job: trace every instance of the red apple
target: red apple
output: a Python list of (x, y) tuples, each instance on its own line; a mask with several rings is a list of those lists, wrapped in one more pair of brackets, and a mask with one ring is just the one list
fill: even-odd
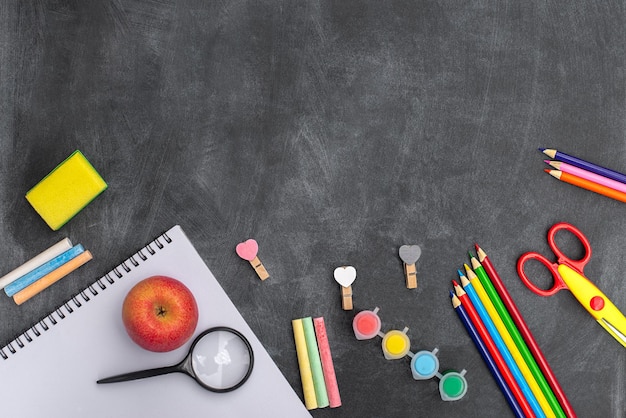
[(178, 348), (190, 339), (196, 328), (198, 320), (198, 308), (194, 297), (190, 290), (181, 282), (173, 278), (164, 276), (151, 276), (137, 283), (128, 293), (123, 303), (122, 314), (122, 320), (128, 334), (133, 341), (146, 350), (157, 352), (166, 352)]

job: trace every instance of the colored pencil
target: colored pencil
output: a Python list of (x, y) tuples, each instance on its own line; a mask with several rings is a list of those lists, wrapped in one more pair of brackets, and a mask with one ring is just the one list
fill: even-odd
[(557, 170), (544, 169), (543, 170), (559, 180), (576, 186), (611, 198), (622, 202), (626, 202), (626, 193), (624, 193), (606, 186), (599, 184), (571, 174)]
[(326, 330), (324, 319), (323, 317), (313, 318), (322, 366), (330, 407), (335, 408), (341, 406), (341, 400), (334, 368), (332, 356)]
[(18, 305), (20, 305), (42, 291), (77, 269), (92, 259), (92, 255), (89, 251), (85, 251), (45, 276), (13, 295), (14, 302)]
[(482, 284), (475, 273), (466, 266), (468, 270), (468, 279), (472, 285), (477, 295), (482, 302), (489, 315), (493, 320), (496, 327), (502, 336), (516, 363), (519, 367), (524, 377), (528, 383), (533, 393), (540, 404), (543, 411), (547, 416), (552, 417), (556, 416), (552, 408), (540, 386), (510, 334), (507, 329), (490, 299)]
[(81, 244), (78, 244), (71, 248), (16, 280), (6, 286), (4, 290), (7, 296), (12, 296), (29, 285), (35, 282), (83, 252), (85, 251)]
[(500, 371), (479, 334), (476, 328), (471, 321), (465, 309), (458, 298), (453, 291), (450, 291), (451, 298), (453, 307), (474, 343), (504, 395), (506, 400), (517, 418), (524, 418), (524, 414)]
[(329, 402), (323, 374), (321, 360), (317, 343), (312, 317), (306, 317), (302, 318), (302, 322), (309, 361), (311, 369), (317, 405), (318, 408), (323, 408), (328, 406)]
[(506, 308), (495, 289), (484, 268), (476, 258), (472, 256), (471, 263), (474, 271), (484, 288), (488, 296), (506, 327), (532, 373), (535, 378), (542, 389), (555, 414), (561, 418), (565, 418), (565, 414), (559, 404), (552, 391), (550, 391), (546, 381), (533, 356), (530, 352), (525, 342)]
[[(495, 323), (499, 318), (497, 312), (488, 312), (486, 305), (478, 295), (477, 288), (481, 283), (477, 280), (470, 281), (459, 269), (458, 274), (463, 288), (466, 292), (493, 340), (523, 393), (537, 417), (554, 417), (549, 405), (542, 395), (542, 399), (545, 401), (545, 405), (539, 403), (539, 399), (530, 387), (530, 383), (535, 381), (531, 374), (529, 379), (521, 372), (521, 365), (525, 363), (523, 358), (514, 358), (511, 348), (505, 342), (505, 337), (510, 337), (505, 327), (496, 327)], [(466, 270), (469, 269), (468, 274), (473, 273), (465, 263)], [(537, 385), (538, 394), (543, 395), (540, 390)], [(547, 414), (546, 407), (550, 414)], [(514, 348), (515, 344), (511, 341)]]
[(72, 247), (71, 241), (67, 238), (65, 238), (15, 269), (8, 273), (0, 279), (0, 289), (13, 282), (28, 273), (59, 255)]
[(297, 356), (303, 390), (304, 400), (305, 406), (307, 410), (317, 409), (317, 404), (313, 380), (307, 349), (303, 326), (301, 319), (293, 319), (292, 324)]
[(553, 149), (538, 148), (539, 150), (549, 157), (575, 166), (583, 169), (614, 180), (619, 182), (626, 183), (626, 175), (621, 173), (595, 164)]
[[(492, 283), (508, 310), (523, 337), (535, 360), (543, 373), (544, 379), (548, 382), (554, 397), (556, 397), (561, 408), (568, 418), (575, 418), (576, 414), (573, 408), (539, 346), (520, 312), (505, 286), (493, 264), (487, 255), (478, 244), (475, 243), (478, 259), (488, 275)], [(550, 389), (543, 387), (543, 382), (538, 379), (538, 382), (551, 405), (552, 405), (551, 397), (545, 392)]]
[(534, 417), (535, 415), (527, 400), (524, 396), (520, 388), (493, 341), (466, 293), (458, 283), (453, 280), (453, 284), (456, 296), (458, 297), (465, 309), (470, 319), (476, 328), (502, 374), (509, 387), (513, 393), (525, 416), (530, 417)]
[(626, 184), (594, 173), (580, 168), (567, 163), (551, 160), (543, 160), (556, 169), (579, 177), (624, 193), (626, 193)]

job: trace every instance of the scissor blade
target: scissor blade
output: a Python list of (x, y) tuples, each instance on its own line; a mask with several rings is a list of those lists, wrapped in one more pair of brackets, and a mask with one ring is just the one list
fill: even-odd
[(619, 342), (625, 347), (626, 347), (626, 335), (622, 332), (620, 331), (608, 321), (604, 318), (600, 318), (599, 320), (598, 318), (598, 323), (610, 334)]

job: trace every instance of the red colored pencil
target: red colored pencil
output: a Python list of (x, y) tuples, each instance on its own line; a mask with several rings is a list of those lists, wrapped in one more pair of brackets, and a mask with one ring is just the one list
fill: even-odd
[(520, 388), (489, 333), (485, 326), (482, 322), (474, 306), (466, 293), (457, 282), (453, 279), (454, 290), (462, 305), (465, 309), (469, 317), (476, 328), (497, 366), (501, 372), (506, 382), (526, 417), (536, 417), (535, 414)]
[(475, 243), (478, 258), (488, 275), (506, 307), (536, 361), (565, 413), (570, 418), (576, 418), (576, 414), (547, 361), (532, 334), (515, 303), (508, 292), (496, 270), (484, 251)]

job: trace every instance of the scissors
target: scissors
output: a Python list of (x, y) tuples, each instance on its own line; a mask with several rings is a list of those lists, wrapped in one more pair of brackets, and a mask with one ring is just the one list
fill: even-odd
[[(552, 226), (548, 232), (548, 245), (557, 258), (557, 263), (552, 263), (544, 256), (536, 252), (527, 252), (520, 257), (517, 264), (517, 271), (523, 283), (534, 293), (544, 297), (551, 296), (563, 289), (569, 289), (579, 302), (600, 325), (626, 348), (626, 318), (618, 309), (583, 273), (584, 268), (591, 258), (592, 250), (587, 237), (576, 227), (568, 223), (561, 222)], [(573, 260), (566, 256), (559, 248), (555, 242), (555, 234), (562, 229), (571, 232), (582, 243), (585, 253), (581, 259)], [(527, 276), (524, 270), (524, 265), (529, 260), (536, 260), (543, 264), (551, 273), (555, 284), (549, 289), (542, 289), (536, 286)]]

